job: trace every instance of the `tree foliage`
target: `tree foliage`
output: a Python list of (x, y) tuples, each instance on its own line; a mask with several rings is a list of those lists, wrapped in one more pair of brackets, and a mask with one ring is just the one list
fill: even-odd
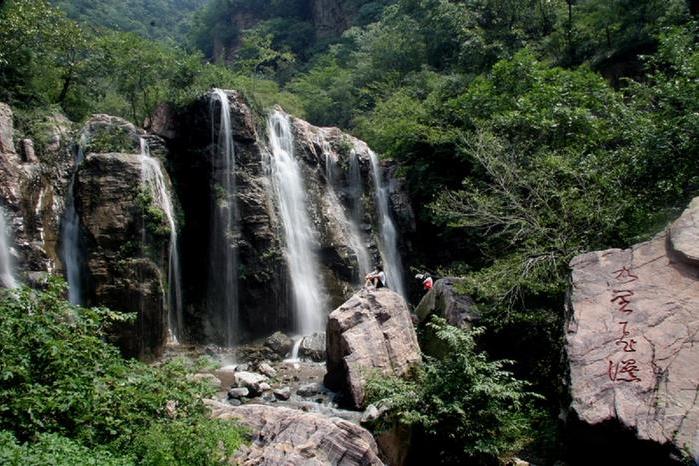
[(447, 324), (443, 319), (434, 317), (428, 325), (435, 334), (447, 356), (442, 358), (425, 357), (425, 363), (416, 370), (411, 379), (371, 377), (367, 389), (370, 401), (388, 407), (388, 415), (382, 419), (385, 424), (396, 422), (418, 428), (437, 455), (439, 464), (482, 464), (493, 458), (508, 459), (530, 441), (533, 433), (530, 429), (528, 405), (537, 395), (527, 391), (528, 384), (515, 378), (505, 368), (511, 361), (490, 361), (485, 353), (477, 351), (475, 337), (481, 334), (481, 330), (463, 331)]
[(84, 25), (124, 32), (132, 32), (151, 39), (184, 42), (190, 33), (191, 19), (192, 14), (205, 5), (208, 0), (103, 0), (99, 1), (83, 0), (51, 0), (52, 4), (60, 8), (72, 19)]
[(123, 319), (123, 315), (99, 308), (89, 309), (76, 307), (62, 299), (66, 284), (53, 279), (45, 292), (26, 289), (2, 291), (0, 302), (0, 353), (4, 356), (0, 362), (0, 428), (4, 441), (11, 444), (0, 449), (0, 456), (11, 462), (25, 454), (39, 458), (57, 457), (56, 464), (69, 464), (72, 458), (115, 458), (113, 464), (135, 463), (152, 464), (225, 464), (225, 460), (244, 439), (241, 429), (234, 424), (225, 424), (207, 420), (202, 397), (211, 394), (211, 388), (200, 382), (189, 381), (188, 368), (183, 361), (174, 361), (155, 368), (136, 361), (123, 360), (117, 349), (104, 341), (104, 332), (111, 323)]
[[(245, 73), (235, 72), (225, 67), (206, 63), (201, 53), (188, 51), (182, 47), (154, 41), (135, 33), (109, 31), (91, 32), (69, 19), (45, 0), (9, 0), (0, 7), (0, 42), (6, 45), (0, 51), (0, 99), (20, 108), (32, 108), (57, 104), (74, 120), (81, 120), (91, 113), (104, 112), (124, 117), (139, 125), (145, 125), (157, 104), (168, 101), (180, 106), (204, 94), (212, 87), (236, 88), (245, 92), (252, 99), (266, 103), (279, 101), (290, 104), (290, 110), (300, 110), (293, 98), (282, 94), (276, 83), (263, 77), (253, 80)], [(261, 58), (253, 56), (249, 60), (265, 64), (269, 61), (266, 55)]]

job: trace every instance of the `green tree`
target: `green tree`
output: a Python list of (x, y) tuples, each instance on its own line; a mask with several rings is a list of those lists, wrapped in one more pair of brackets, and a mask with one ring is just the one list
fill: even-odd
[(428, 324), (449, 357), (437, 358), (426, 356), (424, 364), (418, 368), (411, 379), (371, 377), (367, 389), (369, 400), (389, 409), (382, 422), (385, 428), (395, 422), (416, 428), (416, 434), (425, 436), (425, 444), (430, 446), (430, 459), (440, 464), (488, 464), (492, 458), (509, 459), (531, 441), (533, 433), (530, 424), (529, 403), (538, 397), (527, 389), (529, 384), (516, 378), (504, 368), (511, 361), (490, 361), (485, 353), (477, 351), (475, 337), (481, 334), (480, 330), (465, 332), (449, 325), (442, 319), (436, 317)]
[[(19, 441), (28, 443), (21, 448), (35, 456), (48, 458), (51, 449), (60, 460), (56, 464), (67, 464), (70, 458), (85, 456), (104, 457), (126, 457), (147, 464), (164, 464), (151, 459), (157, 450), (171, 460), (166, 464), (224, 464), (226, 459), (244, 440), (243, 431), (234, 424), (208, 420), (202, 397), (212, 394), (212, 388), (203, 383), (191, 381), (187, 376), (189, 368), (184, 361), (176, 360), (156, 368), (136, 361), (122, 359), (117, 348), (105, 342), (105, 332), (109, 325), (129, 317), (104, 309), (75, 307), (63, 299), (66, 288), (63, 282), (52, 278), (45, 292), (26, 289), (0, 291), (0, 353), (4, 354), (0, 362), (0, 429), (8, 432)], [(0, 458), (13, 458), (13, 449), (2, 446), (0, 450)], [(87, 448), (95, 450), (88, 456)]]

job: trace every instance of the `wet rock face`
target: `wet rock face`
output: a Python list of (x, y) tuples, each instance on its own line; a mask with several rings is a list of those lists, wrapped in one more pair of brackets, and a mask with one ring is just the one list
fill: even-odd
[[(86, 273), (88, 277), (87, 305), (105, 305), (115, 311), (137, 313), (137, 321), (132, 324), (122, 324), (114, 333), (117, 343), (126, 355), (150, 359), (160, 354), (166, 338), (166, 312), (164, 299), (167, 276), (166, 267), (169, 232), (160, 231), (162, 221), (147, 203), (142, 191), (141, 182), (142, 164), (139, 139), (141, 135), (132, 125), (121, 119), (100, 115), (90, 120), (84, 130), (87, 154), (77, 172), (75, 190), (76, 208), (79, 214), (86, 258)], [(159, 145), (154, 141), (153, 147), (157, 153)], [(108, 152), (112, 150), (125, 152)]]
[[(235, 178), (238, 214), (235, 220), (238, 233), (229, 237), (231, 247), (237, 251), (240, 283), (239, 290), (240, 325), (243, 338), (265, 335), (277, 330), (291, 328), (292, 318), (290, 311), (284, 304), (286, 291), (284, 258), (282, 254), (281, 237), (274, 226), (278, 224), (273, 204), (269, 195), (269, 185), (262, 162), (263, 148), (259, 143), (258, 129), (253, 113), (239, 93), (228, 91), (235, 156)], [(185, 319), (192, 341), (221, 341), (221, 317), (209, 311), (207, 304), (207, 292), (210, 269), (209, 247), (212, 235), (212, 219), (216, 212), (217, 188), (212, 180), (219, 175), (220, 165), (216, 160), (212, 137), (212, 127), (219, 133), (219, 110), (214, 107), (214, 119), (212, 123), (210, 101), (204, 97), (175, 117), (176, 137), (168, 141), (171, 152), (174, 184), (186, 218), (180, 241), (188, 246), (182, 248), (182, 266), (186, 300)]]
[(276, 466), (280, 464), (306, 466), (335, 465), (382, 465), (376, 444), (370, 433), (356, 424), (334, 417), (330, 418), (319, 414), (290, 409), (251, 404), (240, 406), (232, 406), (214, 401), (206, 401), (214, 419), (237, 419), (253, 431), (253, 444), (240, 449), (235, 458), (239, 464), (248, 464)]
[(58, 244), (61, 218), (64, 206), (65, 191), (69, 182), (71, 166), (73, 159), (70, 149), (71, 123), (60, 114), (47, 117), (41, 122), (41, 137), (46, 143), (38, 148), (31, 139), (20, 140), (14, 127), (12, 110), (8, 105), (0, 103), (0, 205), (6, 213), (12, 244), (11, 249), (19, 280), (32, 282), (30, 278), (57, 271), (60, 267)]
[[(699, 368), (699, 347), (696, 343), (699, 330), (699, 268), (694, 260), (695, 243), (686, 239), (699, 236), (699, 226), (695, 221), (699, 204), (696, 198), (690, 206), (668, 231), (649, 241), (625, 250), (614, 249), (589, 253), (574, 258), (571, 263), (573, 284), (567, 326), (566, 350), (570, 377), (571, 414), (585, 430), (587, 436), (600, 443), (605, 436), (610, 443), (623, 437), (628, 444), (626, 452), (642, 459), (654, 458), (655, 464), (671, 463), (668, 454), (685, 450), (694, 458), (699, 457), (699, 409), (696, 405)], [(617, 433), (610, 433), (616, 425)]]
[[(292, 125), (295, 137), (295, 156), (303, 162), (302, 167), (312, 220), (319, 234), (319, 243), (322, 272), (332, 308), (337, 307), (344, 303), (363, 282), (363, 276), (368, 270), (362, 270), (362, 259), (357, 252), (353, 242), (362, 244), (366, 249), (368, 265), (370, 270), (382, 260), (378, 248), (380, 234), (378, 211), (375, 201), (375, 189), (371, 167), (371, 150), (366, 143), (335, 128), (324, 128), (316, 127), (301, 119), (292, 118)], [(399, 179), (395, 175), (395, 167), (389, 163), (381, 162), (384, 181), (389, 188), (391, 209), (403, 233), (414, 231), (413, 213)], [(402, 243), (398, 245), (402, 252), (410, 251), (409, 244)], [(356, 179), (352, 179), (352, 162), (356, 163)], [(400, 240), (404, 239), (406, 235), (400, 235)]]
[[(163, 304), (164, 282), (162, 274), (154, 258), (143, 257), (143, 248), (150, 246), (142, 244), (143, 210), (138, 203), (141, 169), (140, 154), (89, 154), (78, 172), (76, 195), (83, 230), (87, 236), (87, 269), (90, 285), (88, 303), (104, 305), (115, 311), (128, 312), (138, 312), (138, 321), (132, 326), (126, 326), (118, 331), (118, 343), (125, 353), (132, 356), (151, 357), (158, 355), (165, 339), (165, 310)], [(156, 246), (159, 254), (161, 247)]]
[(331, 389), (341, 391), (347, 396), (349, 404), (356, 408), (361, 408), (365, 403), (365, 388), (367, 375), (374, 372), (390, 375), (404, 376), (416, 364), (421, 362), (420, 349), (407, 305), (398, 294), (388, 289), (383, 288), (378, 290), (363, 289), (357, 293), (344, 304), (330, 314), (327, 326), (327, 372), (324, 382)]
[[(352, 247), (350, 219), (356, 210), (362, 243), (368, 252), (365, 261), (372, 266), (379, 261), (378, 232), (368, 145), (334, 128), (319, 128), (291, 117), (295, 156), (300, 162), (307, 198), (308, 212), (316, 233), (320, 267), (317, 273), (329, 296), (330, 308), (340, 306), (361, 282), (360, 261)], [(240, 283), (239, 292), (240, 325), (243, 341), (279, 330), (292, 331), (294, 326), (290, 280), (284, 255), (284, 237), (265, 163), (268, 154), (266, 130), (260, 116), (255, 114), (239, 92), (228, 91), (235, 156), (235, 173), (237, 192), (237, 233), (228, 240), (238, 254)], [(212, 231), (211, 220), (216, 189), (210, 181), (218, 168), (212, 154), (212, 125), (209, 99), (203, 98), (179, 115), (173, 116), (176, 122), (160, 121), (158, 127), (175, 128), (176, 137), (169, 141), (175, 186), (186, 217), (180, 243), (188, 245), (182, 252), (185, 293), (187, 302), (185, 320), (193, 330), (190, 334), (194, 341), (218, 341), (219, 318), (207, 311), (206, 293), (209, 270), (207, 253)], [(349, 181), (350, 157), (356, 157), (361, 191), (356, 197)], [(408, 204), (401, 204), (401, 218), (412, 213)], [(213, 125), (218, 135), (218, 110), (215, 108)], [(396, 193), (402, 193), (399, 183), (393, 183)], [(328, 159), (334, 165), (328, 170)]]

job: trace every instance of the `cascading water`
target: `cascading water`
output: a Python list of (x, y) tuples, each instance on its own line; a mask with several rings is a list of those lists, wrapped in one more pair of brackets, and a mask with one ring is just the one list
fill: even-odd
[(75, 203), (75, 195), (74, 190), (78, 169), (84, 158), (84, 148), (86, 144), (86, 138), (84, 134), (80, 138), (77, 149), (75, 165), (67, 193), (65, 212), (62, 227), (62, 254), (65, 271), (69, 289), (69, 301), (74, 304), (78, 305), (83, 304), (83, 289), (82, 260), (80, 244), (80, 222)]
[(371, 168), (374, 180), (375, 190), (375, 199), (377, 207), (381, 241), (380, 242), (380, 251), (386, 276), (388, 286), (405, 298), (406, 296), (404, 285), (402, 261), (398, 249), (398, 237), (396, 229), (390, 213), (388, 201), (388, 187), (384, 185), (382, 169), (379, 163), (378, 156), (372, 151), (370, 151)]
[(149, 191), (156, 205), (160, 207), (165, 214), (170, 230), (170, 236), (168, 262), (168, 282), (169, 290), (166, 301), (168, 312), (168, 327), (172, 339), (177, 343), (182, 336), (183, 326), (182, 293), (179, 254), (178, 249), (178, 239), (173, 202), (165, 179), (160, 161), (151, 156), (147, 140), (140, 138), (142, 163), (141, 178), (142, 186)]
[(289, 272), (293, 298), (293, 308), (296, 322), (296, 330), (304, 336), (323, 329), (326, 298), (324, 289), (319, 273), (315, 233), (308, 215), (308, 207), (300, 168), (294, 157), (292, 132), (288, 116), (278, 110), (269, 115), (267, 122), (268, 136), (271, 152), (267, 158), (269, 176), (282, 223), (285, 242), (285, 256)]
[[(352, 199), (352, 214), (350, 219), (345, 214), (336, 192), (335, 179), (335, 174), (337, 170), (336, 162), (330, 150), (329, 144), (325, 143), (322, 147), (325, 154), (325, 174), (328, 187), (328, 195), (332, 203), (340, 209), (342, 219), (346, 225), (350, 249), (354, 252), (357, 262), (356, 285), (361, 286), (364, 280), (364, 276), (370, 271), (370, 256), (366, 243), (363, 239), (359, 225), (361, 222), (361, 206), (356, 213), (356, 206), (361, 204), (362, 187), (361, 182), (361, 174), (358, 170), (358, 162), (356, 162), (357, 168), (357, 174), (353, 173), (351, 168), (353, 164), (350, 160), (350, 166), (349, 189)], [(356, 153), (352, 150), (351, 159), (357, 159)], [(358, 200), (355, 200), (357, 188), (359, 191)]]
[[(223, 319), (225, 343), (229, 346), (233, 346), (239, 341), (238, 328), (239, 323), (238, 294), (238, 264), (236, 247), (232, 241), (235, 237), (237, 208), (236, 203), (235, 158), (232, 132), (229, 100), (226, 92), (220, 89), (213, 89), (210, 102), (210, 115), (212, 123), (212, 163), (214, 167), (214, 184), (215, 210), (213, 220), (211, 237), (208, 303), (209, 310)], [(218, 111), (218, 128), (215, 123), (217, 107)]]
[(349, 166), (349, 173), (348, 180), (352, 206), (352, 213), (350, 223), (352, 230), (352, 235), (356, 237), (360, 247), (356, 251), (359, 268), (359, 285), (363, 284), (365, 275), (370, 272), (370, 255), (361, 231), (361, 227), (363, 219), (363, 210), (362, 206), (363, 186), (359, 161), (359, 157), (354, 149), (350, 153)]
[(10, 247), (9, 234), (5, 219), (4, 212), (0, 209), (0, 286), (7, 288), (13, 288), (17, 287), (17, 282), (14, 276), (13, 271), (12, 260), (10, 252)]
[(348, 179), (349, 189), (352, 205), (352, 217), (354, 222), (359, 225), (362, 222), (363, 212), (362, 204), (363, 188), (359, 157), (356, 151), (352, 150), (349, 159), (349, 168)]

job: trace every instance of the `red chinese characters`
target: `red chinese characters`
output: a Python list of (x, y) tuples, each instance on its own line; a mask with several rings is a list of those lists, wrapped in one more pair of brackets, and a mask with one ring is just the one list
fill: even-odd
[(617, 323), (622, 326), (621, 336), (615, 341), (616, 345), (623, 345), (623, 352), (635, 352), (636, 350), (635, 348), (636, 340), (632, 339), (625, 339), (631, 333), (627, 329), (628, 321), (622, 321)]
[(614, 381), (631, 382), (639, 382), (642, 380), (635, 374), (640, 370), (637, 365), (635, 359), (630, 359), (624, 360), (623, 358), (620, 362), (616, 362), (609, 361), (608, 373), (610, 380)]
[[(635, 311), (631, 307), (634, 292), (631, 288), (631, 284), (640, 278), (625, 266), (620, 269), (613, 272), (614, 280), (610, 302), (614, 305), (616, 311), (622, 313), (622, 315), (629, 315)], [(637, 374), (640, 370), (635, 359), (627, 359), (623, 357), (615, 361), (609, 360), (607, 371), (610, 380), (614, 382), (640, 382), (641, 380)], [(627, 320), (617, 321), (621, 327), (620, 336), (615, 340), (615, 344), (625, 353), (629, 353), (636, 352), (636, 339), (630, 338), (629, 321)]]

